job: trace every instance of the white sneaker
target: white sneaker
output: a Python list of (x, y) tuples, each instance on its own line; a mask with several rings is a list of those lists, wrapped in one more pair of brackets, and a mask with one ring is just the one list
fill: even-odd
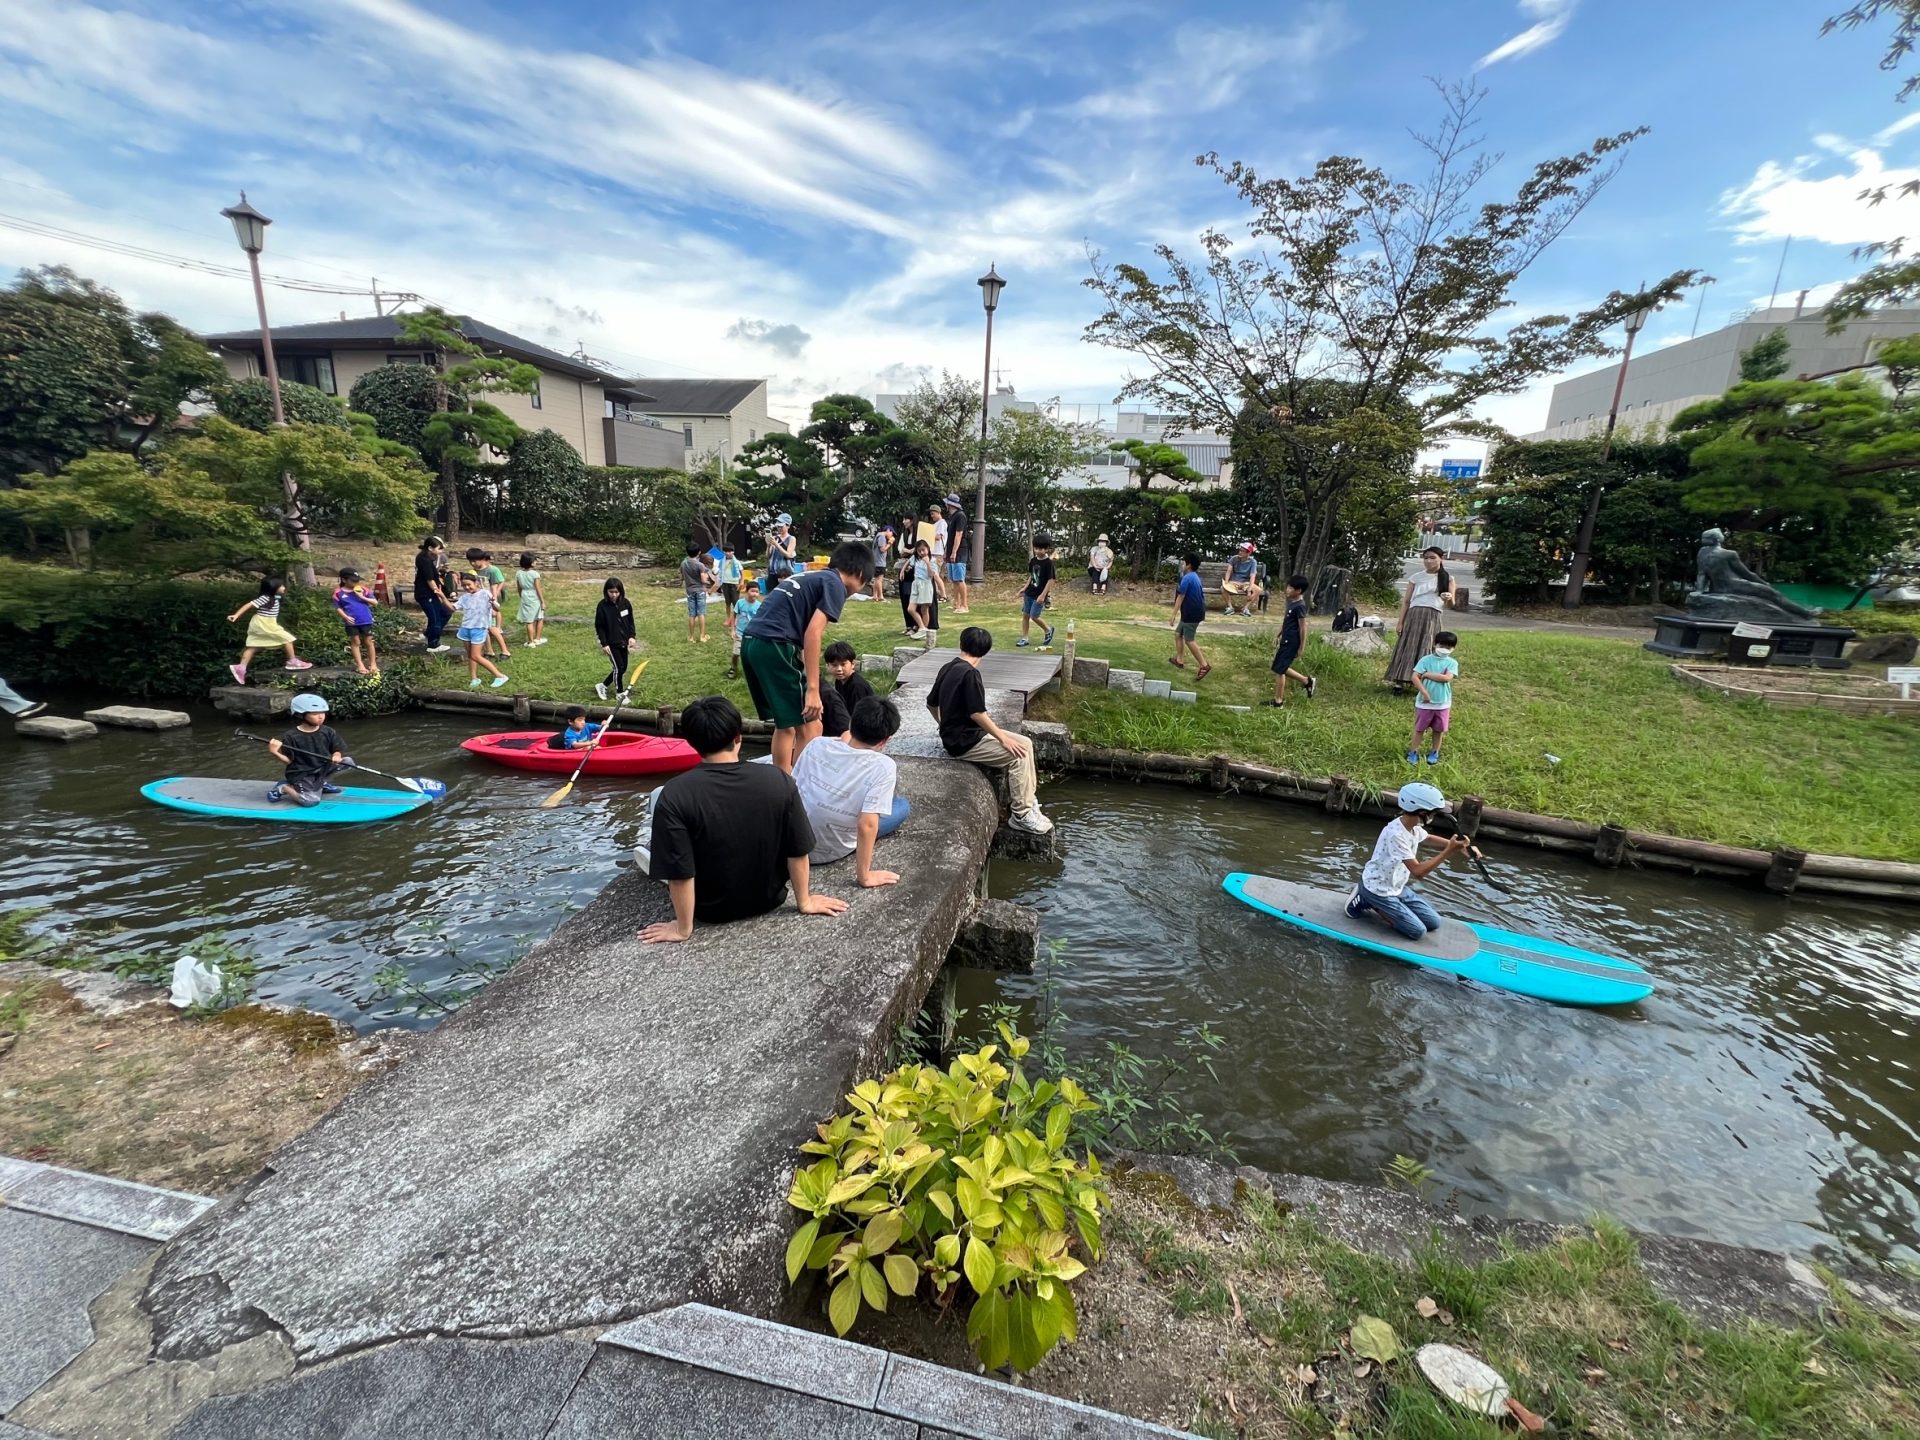
[(1344, 912), (1348, 918), (1357, 919), (1363, 918), (1365, 911), (1359, 908), (1359, 888), (1357, 884), (1351, 890), (1344, 905)]
[(907, 632), (907, 638), (918, 640), (926, 637), (927, 632), (923, 629), (917, 629)]
[(1030, 810), (1012, 813), (1009, 822), (1011, 827), (1028, 833), (1045, 834), (1053, 830), (1054, 824), (1036, 805)]
[(438, 654), (449, 653), (451, 648), (444, 644), (438, 644), (427, 649), (425, 653), (432, 654)]
[(597, 697), (604, 701), (607, 697), (607, 686), (603, 683), (597, 683), (595, 687)]

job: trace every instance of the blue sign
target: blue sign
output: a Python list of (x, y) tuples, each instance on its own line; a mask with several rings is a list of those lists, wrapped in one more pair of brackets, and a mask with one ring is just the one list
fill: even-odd
[(1440, 463), (1440, 472), (1443, 478), (1453, 480), (1474, 479), (1480, 476), (1483, 462), (1478, 459), (1443, 459)]

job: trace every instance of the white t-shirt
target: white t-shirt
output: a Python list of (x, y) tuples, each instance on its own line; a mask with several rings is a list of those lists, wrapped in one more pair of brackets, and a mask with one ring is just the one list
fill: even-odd
[(949, 528), (945, 518), (941, 518), (933, 522), (934, 538), (932, 549), (933, 557), (938, 561), (943, 559), (946, 553)]
[(1389, 898), (1398, 896), (1411, 879), (1405, 863), (1417, 857), (1418, 846), (1429, 836), (1424, 828), (1417, 825), (1410, 829), (1397, 819), (1388, 824), (1379, 835), (1374, 851), (1363, 871), (1362, 882), (1369, 893)]
[(897, 775), (896, 761), (879, 751), (857, 748), (841, 738), (821, 737), (806, 745), (792, 774), (817, 840), (809, 858), (815, 863), (828, 863), (842, 859), (857, 850), (859, 818), (868, 812), (886, 816), (893, 807)]
[(1408, 608), (1419, 608), (1444, 609), (1444, 603), (1439, 592), (1439, 578), (1437, 574), (1429, 574), (1423, 571), (1409, 582), (1411, 589)]

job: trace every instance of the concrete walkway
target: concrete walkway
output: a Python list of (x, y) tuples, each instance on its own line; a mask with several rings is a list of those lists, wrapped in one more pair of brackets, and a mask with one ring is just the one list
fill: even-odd
[(138, 1345), (122, 1345), (119, 1360), (94, 1355), (95, 1313), (112, 1325), (110, 1290), (131, 1291), (156, 1247), (214, 1204), (211, 1200), (0, 1158), (0, 1383), (0, 1412), (26, 1424), (0, 1419), (0, 1440), (169, 1436), (173, 1440), (485, 1440), (711, 1440), (802, 1435), (822, 1440), (1144, 1440), (1179, 1432), (820, 1334), (699, 1305), (672, 1306), (605, 1331), (529, 1340), (405, 1338), (291, 1372), (282, 1364), (221, 1375), (188, 1365), (130, 1406), (112, 1383), (116, 1366), (138, 1358)]

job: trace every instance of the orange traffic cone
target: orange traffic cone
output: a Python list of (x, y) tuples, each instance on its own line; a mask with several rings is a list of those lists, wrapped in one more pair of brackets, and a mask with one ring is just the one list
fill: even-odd
[(383, 563), (377, 563), (374, 584), (374, 590), (377, 601), (383, 604), (391, 603), (390, 599), (386, 569)]

